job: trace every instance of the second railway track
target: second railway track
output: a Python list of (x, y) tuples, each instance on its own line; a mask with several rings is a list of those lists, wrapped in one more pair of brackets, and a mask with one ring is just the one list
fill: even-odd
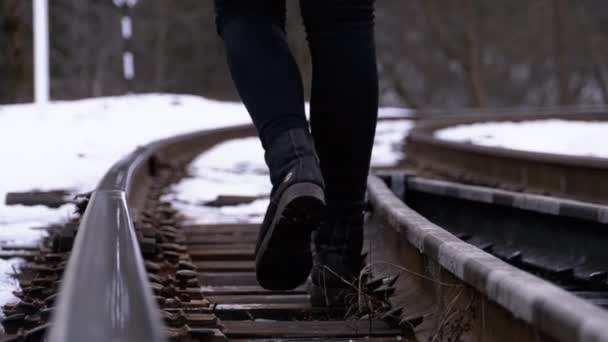
[(518, 122), (530, 120), (559, 119), (565, 120), (608, 121), (608, 115), (605, 111), (587, 112), (565, 112), (557, 110), (541, 114), (528, 114), (524, 115), (506, 112), (499, 115), (465, 115), (458, 117), (444, 117), (424, 121), (409, 133), (405, 149), (408, 159), (419, 170), (429, 174), (451, 180), (473, 184), (484, 185), (512, 190), (531, 192), (604, 204), (608, 204), (608, 163), (607, 159), (581, 156), (571, 156), (523, 151), (477, 145), (461, 142), (443, 140), (433, 136), (436, 131), (452, 126), (486, 122), (502, 122), (509, 121)]
[[(139, 149), (116, 164), (106, 175), (90, 199), (76, 231), (76, 222), (59, 231), (40, 251), (22, 255), (31, 260), (19, 295), (23, 302), (5, 307), (6, 341), (66, 341), (141, 341), (310, 340), (525, 341), (608, 341), (605, 288), (607, 263), (591, 253), (602, 253), (601, 243), (608, 220), (607, 207), (434, 181), (398, 173), (369, 177), (369, 208), (366, 227), (367, 274), (359, 285), (360, 297), (378, 305), (358, 305), (350, 312), (310, 307), (305, 286), (292, 291), (276, 293), (263, 290), (256, 284), (253, 269), (253, 252), (258, 226), (247, 224), (184, 225), (178, 212), (160, 198), (167, 187), (181, 177), (184, 164), (218, 142), (254, 134), (251, 127), (245, 126), (191, 134), (157, 142)], [(590, 232), (578, 249), (561, 258), (533, 237), (552, 234), (549, 215), (571, 223), (561, 230), (580, 228)], [(494, 218), (520, 228), (516, 230), (491, 223)]]

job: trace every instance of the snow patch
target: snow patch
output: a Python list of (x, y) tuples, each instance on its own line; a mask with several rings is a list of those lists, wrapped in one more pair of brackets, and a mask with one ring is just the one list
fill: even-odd
[(388, 167), (393, 166), (404, 158), (403, 147), (407, 136), (414, 124), (412, 121), (404, 120), (400, 120), (398, 121), (382, 121), (378, 123), (376, 130), (376, 135), (374, 144), (374, 148), (372, 152), (372, 158), (371, 165), (377, 167)]
[[(16, 278), (16, 274), (21, 266), (26, 263), (23, 259), (17, 258), (7, 259), (9, 260), (0, 259), (0, 304), (3, 305), (10, 303), (15, 303), (20, 300), (12, 293), (20, 290), (18, 279)], [(0, 318), (4, 317), (3, 311), (0, 311)]]
[(469, 143), (479, 145), (534, 152), (587, 157), (608, 158), (607, 138), (608, 134), (608, 122), (571, 121), (554, 119), (517, 122), (494, 122), (465, 125), (460, 125), (439, 130), (434, 134), (438, 139)]
[[(55, 101), (42, 108), (31, 104), (5, 105), (0, 107), (0, 154), (2, 161), (0, 172), (0, 245), (36, 245), (47, 232), (39, 227), (68, 221), (75, 209), (75, 205), (67, 204), (57, 209), (52, 209), (42, 206), (8, 206), (3, 203), (7, 192), (38, 190), (67, 190), (74, 194), (93, 190), (103, 175), (114, 163), (137, 147), (158, 139), (201, 130), (250, 123), (250, 118), (242, 103), (226, 103), (188, 95), (148, 94), (89, 99), (76, 101)], [(181, 181), (165, 199), (176, 199), (175, 206), (200, 223), (215, 222), (261, 222), (268, 203), (268, 195), (271, 188), (261, 146), (256, 137), (225, 142), (198, 157), (190, 167), (191, 177)], [(401, 144), (412, 123), (405, 120), (379, 122), (372, 160), (374, 166), (388, 166), (402, 159)], [(15, 299), (11, 292), (19, 288), (16, 280), (6, 275), (19, 262), (12, 260), (0, 260), (0, 306)], [(214, 199), (219, 195), (240, 195), (255, 198), (252, 202), (235, 206), (211, 207), (201, 204)], [(409, 114), (407, 110), (390, 108), (380, 110), (381, 117), (403, 117)]]
[(193, 224), (216, 223), (256, 223), (261, 222), (268, 203), (268, 198), (262, 198), (247, 204), (218, 207), (205, 206), (204, 203), (215, 199), (220, 195), (228, 195), (262, 197), (267, 197), (271, 189), (267, 168), (264, 162), (264, 151), (258, 138), (242, 138), (220, 143), (198, 157), (189, 166), (190, 177), (184, 179), (172, 188), (172, 193), (162, 198), (176, 203), (176, 207), (189, 218), (189, 223)]
[(379, 108), (379, 109), (378, 113), (380, 118), (409, 118), (413, 116), (414, 112), (413, 110), (407, 108), (391, 107), (382, 107), (384, 108)]
[(118, 160), (139, 146), (160, 138), (209, 128), (248, 123), (250, 118), (242, 104), (213, 101), (195, 96), (150, 94), (88, 99), (79, 101), (51, 102), (42, 113), (34, 104), (5, 105), (0, 112), (0, 125), (3, 129), (0, 135), (0, 153), (4, 162), (0, 171), (0, 225), (2, 229), (0, 237), (8, 237), (12, 243), (29, 243), (43, 236), (44, 230), (32, 231), (30, 227), (64, 221), (74, 209), (74, 205), (67, 205), (57, 210), (40, 207), (6, 206), (3, 202), (7, 192), (16, 191), (65, 189), (74, 193), (92, 191), (105, 172)]
[[(267, 167), (264, 161), (264, 152), (258, 138), (243, 138), (220, 143), (201, 155), (193, 161), (189, 167), (190, 177), (183, 180), (172, 188), (172, 192), (163, 198), (176, 203), (176, 207), (189, 218), (189, 224), (222, 223), (261, 223), (268, 204), (268, 199), (271, 189)], [(387, 121), (378, 123), (374, 148), (372, 156), (372, 166), (391, 166), (403, 159), (402, 146), (407, 133), (412, 126), (410, 121)], [(203, 204), (214, 199), (221, 195), (260, 197), (251, 203), (231, 206), (214, 207)]]
[[(114, 163), (137, 147), (155, 140), (183, 133), (251, 122), (243, 104), (214, 101), (199, 97), (183, 95), (147, 94), (89, 99), (77, 101), (59, 101), (50, 103), (42, 108), (32, 104), (5, 105), (0, 107), (0, 155), (2, 159), (0, 170), (0, 244), (34, 245), (47, 234), (45, 230), (36, 228), (67, 221), (75, 209), (74, 205), (69, 204), (55, 210), (40, 206), (29, 207), (4, 205), (4, 200), (7, 192), (18, 191), (66, 189), (74, 194), (93, 190), (103, 175)], [(18, 283), (4, 273), (8, 261), (0, 260), (0, 306), (14, 299), (11, 292), (18, 288)]]

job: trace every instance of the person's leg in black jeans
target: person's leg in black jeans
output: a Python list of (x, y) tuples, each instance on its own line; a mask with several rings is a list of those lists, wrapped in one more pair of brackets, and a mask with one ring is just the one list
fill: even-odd
[(312, 268), (312, 258), (310, 246), (311, 232), (319, 226), (324, 206), (324, 184), (305, 116), (303, 89), (300, 73), (287, 45), (284, 28), (285, 16), (285, 0), (215, 0), (218, 30), (224, 40), (230, 69), (238, 91), (254, 122), (265, 150), (265, 158), (268, 165), (273, 186), (270, 203), (261, 227), (256, 248), (256, 275), (261, 286), (273, 290), (282, 290), (295, 288), (306, 280)]
[(218, 30), (224, 41), (230, 71), (237, 89), (252, 118), (265, 148), (283, 131), (294, 128), (308, 129), (308, 124), (305, 115), (303, 86), (299, 69), (289, 49), (285, 35), (285, 0), (215, 0)]
[(300, 0), (313, 64), (313, 78), (311, 104), (311, 127), (326, 185), (327, 215), (315, 236), (315, 265), (312, 276), (313, 283), (312, 304), (323, 305), (343, 305), (343, 295), (350, 288), (344, 281), (352, 282), (361, 268), (360, 258), (363, 239), (363, 215), (366, 186), (377, 119), (378, 97), (378, 82), (374, 35), (374, 0)]
[(378, 82), (374, 36), (374, 0), (302, 0), (301, 4), (313, 63), (313, 77), (311, 103), (311, 117), (312, 133), (321, 162), (321, 166), (326, 183), (326, 193), (329, 209), (335, 211), (349, 210), (353, 205), (363, 203), (377, 119), (378, 97)]
[[(283, 1), (216, 0), (218, 29), (225, 42), (230, 69), (237, 88), (252, 117), (264, 146), (274, 188), (271, 202), (261, 233), (270, 230), (272, 248), (298, 259), (301, 266), (278, 265), (267, 262), (259, 264), (257, 258), (258, 253), (291, 262), (279, 253), (266, 252), (262, 243), (262, 254), (256, 249), (256, 263), (260, 284), (275, 289), (292, 286), (310, 271), (310, 265), (302, 260), (311, 257), (303, 252), (294, 257), (291, 239), (307, 243), (306, 229), (287, 227), (284, 234), (274, 234), (272, 220), (280, 206), (280, 195), (286, 186), (279, 185), (285, 176), (291, 180), (287, 184), (293, 184), (292, 172), (295, 158), (298, 166), (295, 181), (318, 184), (323, 189), (323, 177), (326, 181), (328, 213), (315, 239), (317, 265), (333, 269), (347, 278), (357, 271), (362, 241), (363, 205), (377, 113), (377, 78), (373, 32), (373, 0), (303, 0), (301, 4), (313, 61), (313, 84), (311, 104), (311, 123), (317, 151), (321, 160), (322, 178), (319, 173), (304, 116), (302, 84), (299, 72), (285, 42)], [(278, 284), (271, 278), (298, 268), (302, 270), (289, 284)], [(292, 204), (287, 213), (300, 207), (310, 213), (311, 201), (302, 201)], [(297, 217), (303, 225), (316, 228), (317, 219)], [(313, 282), (325, 277), (318, 271), (313, 273)], [(322, 198), (309, 193), (299, 197)], [(260, 268), (269, 271), (260, 273)]]

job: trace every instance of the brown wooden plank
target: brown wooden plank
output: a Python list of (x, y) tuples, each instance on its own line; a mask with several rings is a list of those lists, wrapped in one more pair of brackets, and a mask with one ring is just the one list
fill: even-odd
[(199, 291), (204, 295), (212, 295), (216, 296), (229, 295), (249, 295), (272, 294), (303, 294), (307, 293), (306, 286), (301, 286), (293, 290), (287, 291), (273, 291), (267, 290), (259, 286), (202, 286)]
[(0, 250), (0, 258), (2, 259), (17, 258), (22, 258), (28, 260), (34, 260), (38, 255), (39, 257), (40, 253), (36, 251), (25, 251), (21, 250), (7, 251)]
[(67, 203), (71, 203), (70, 192), (66, 190), (59, 190), (41, 191), (33, 190), (35, 191), (19, 192), (8, 192), (5, 196), (5, 204), (10, 205), (18, 205), (31, 206), (42, 205), (51, 208), (58, 208)]
[(219, 304), (214, 306), (213, 312), (222, 320), (243, 320), (260, 319), (283, 320), (291, 320), (298, 319), (302, 320), (321, 319), (326, 320), (329, 318), (339, 319), (345, 316), (344, 310), (335, 310), (312, 308), (308, 302), (304, 303), (295, 303), (267, 304), (263, 305), (255, 304)]
[(187, 233), (191, 233), (206, 232), (204, 233), (213, 232), (223, 232), (230, 231), (228, 232), (239, 231), (258, 231), (260, 224), (205, 224), (203, 225), (189, 225), (184, 227), (183, 231)]
[(251, 203), (259, 199), (266, 198), (268, 196), (251, 196), (228, 194), (219, 194), (214, 200), (208, 201), (203, 204), (206, 206), (216, 207), (233, 206), (247, 204)]
[(202, 272), (198, 274), (198, 279), (201, 285), (206, 286), (215, 286), (236, 285), (253, 286), (258, 285), (256, 277), (254, 272)]
[(187, 313), (185, 316), (189, 326), (194, 327), (213, 327), (217, 326), (218, 322), (218, 317), (214, 314)]
[[(315, 339), (297, 339), (297, 342), (395, 342), (399, 341), (401, 342), (416, 341), (412, 338), (405, 339), (401, 336), (396, 336), (394, 337), (374, 337), (370, 338), (366, 337), (358, 338), (335, 338), (323, 339), (321, 340), (317, 338)], [(249, 339), (231, 339), (231, 341), (235, 341), (264, 342), (277, 342), (277, 339), (266, 339), (262, 338), (258, 339)], [(289, 340), (282, 340), (287, 342)]]
[(389, 327), (385, 322), (379, 321), (374, 321), (370, 322), (365, 320), (359, 321), (277, 321), (273, 322), (263, 321), (230, 321), (225, 320), (221, 323), (225, 327), (224, 334), (229, 338), (346, 338), (351, 337), (360, 338), (365, 337), (394, 336), (403, 335), (402, 330)]
[(215, 248), (197, 248), (189, 249), (188, 252), (190, 255), (192, 260), (196, 261), (205, 260), (203, 261), (220, 260), (252, 260), (254, 257), (254, 248), (235, 248), (231, 247)]
[(216, 296), (206, 296), (205, 298), (212, 303), (223, 304), (263, 304), (296, 303), (308, 303), (310, 299), (308, 294), (281, 295), (269, 294), (265, 294), (261, 295), (238, 295)]
[(204, 235), (200, 234), (195, 236), (188, 235), (188, 238), (183, 242), (187, 245), (192, 245), (223, 244), (249, 244), (254, 245), (257, 239), (257, 235), (253, 234), (236, 234), (228, 235), (230, 234), (217, 235), (219, 234)]
[(170, 312), (175, 312), (180, 310), (187, 309), (188, 312), (192, 313), (196, 310), (197, 311), (202, 311), (199, 313), (205, 313), (212, 314), (211, 309), (207, 308), (208, 302), (201, 300), (191, 300), (186, 302), (176, 302), (171, 305), (167, 303), (163, 304), (163, 310), (166, 310)]
[(200, 244), (191, 245), (187, 246), (187, 250), (190, 252), (219, 251), (228, 250), (241, 250), (253, 252), (254, 248), (251, 244), (247, 243), (243, 244), (232, 244), (228, 245), (222, 244), (218, 245)]
[(245, 261), (195, 261), (194, 264), (199, 271), (212, 272), (223, 272), (230, 271), (228, 272), (249, 271), (254, 271), (254, 262), (247, 260)]
[(40, 247), (39, 245), (33, 245), (29, 244), (31, 245), (3, 245), (2, 244), (1, 249), (5, 251), (39, 251)]
[(186, 235), (190, 237), (209, 236), (209, 235), (226, 236), (238, 235), (249, 236), (257, 236), (259, 232), (259, 229), (232, 230), (227, 228), (223, 229), (219, 229), (203, 230), (186, 232)]
[[(308, 303), (292, 303), (270, 304), (218, 304), (203, 308), (185, 303), (183, 307), (187, 309), (187, 315), (197, 314), (206, 315), (214, 315), (223, 320), (242, 320), (261, 319), (284, 320), (291, 320), (298, 319), (302, 320), (321, 319), (319, 320), (342, 319), (345, 314), (345, 309), (338, 309), (318, 308), (312, 307)], [(166, 311), (175, 314), (180, 314), (180, 308), (165, 308)], [(197, 304), (201, 301), (195, 301)]]

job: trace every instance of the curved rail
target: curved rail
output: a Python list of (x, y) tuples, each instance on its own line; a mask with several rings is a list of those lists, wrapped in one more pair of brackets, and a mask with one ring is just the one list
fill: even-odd
[(570, 120), (608, 120), (608, 113), (591, 113), (587, 114), (502, 115), (498, 116), (472, 116), (450, 119), (430, 120), (419, 124), (409, 134), (405, 148), (408, 159), (414, 163), (418, 169), (428, 171), (448, 178), (472, 183), (540, 193), (547, 193), (558, 196), (599, 203), (608, 203), (608, 160), (600, 158), (570, 156), (522, 151), (476, 145), (442, 140), (434, 137), (433, 133), (440, 129), (456, 125), (493, 121), (519, 121), (555, 118)]
[[(514, 335), (519, 340), (608, 341), (608, 330), (605, 326), (608, 316), (605, 311), (559, 288), (514, 267), (460, 240), (410, 209), (377, 177), (369, 177), (369, 191), (372, 213), (368, 229), (378, 233), (374, 239), (381, 242), (371, 256), (397, 265), (416, 275), (398, 280), (410, 291), (397, 292), (398, 300), (410, 300), (407, 309), (411, 315), (425, 314), (431, 307), (436, 314), (438, 307), (447, 309), (448, 317), (453, 317), (453, 310), (471, 302), (477, 310), (474, 316), (477, 341), (512, 341)], [(147, 189), (152, 177), (164, 164), (188, 161), (205, 149), (224, 140), (254, 135), (254, 128), (248, 125), (189, 134), (156, 142), (137, 150), (117, 163), (101, 181), (86, 210), (65, 273), (47, 341), (163, 341), (162, 323), (152, 296), (134, 230), (145, 201)], [(428, 328), (436, 332), (445, 321), (441, 318), (425, 320), (421, 327), (434, 321), (437, 326)], [(470, 301), (458, 291), (471, 292)]]
[[(433, 316), (432, 312), (445, 312), (455, 320), (470, 314), (469, 321), (462, 318), (472, 330), (473, 341), (608, 341), (608, 329), (605, 324), (608, 320), (608, 312), (550, 283), (510, 265), (476, 247), (461, 240), (442, 228), (429, 221), (403, 203), (379, 177), (371, 176), (368, 183), (369, 193), (373, 211), (370, 225), (376, 237), (371, 243), (383, 246), (383, 255), (375, 255), (375, 260), (383, 260), (384, 264), (399, 265), (408, 272), (398, 287), (409, 289), (400, 298), (406, 309), (414, 311), (404, 314)], [(432, 325), (421, 328), (435, 331), (440, 330), (445, 322), (439, 316)], [(402, 176), (397, 183), (404, 181)], [(471, 195), (463, 192), (462, 196)], [(402, 185), (395, 190), (403, 189)]]
[(124, 190), (100, 190), (94, 192), (80, 225), (79, 230), (62, 285), (59, 300), (48, 337), (48, 341), (163, 341), (161, 330), (159, 311), (154, 301), (130, 215), (126, 205), (126, 198)]
[(79, 226), (77, 235), (62, 282), (47, 338), (51, 342), (75, 342), (140, 341), (157, 342), (166, 340), (162, 330), (163, 324), (160, 318), (159, 310), (154, 300), (135, 233), (134, 224), (142, 207), (147, 186), (158, 165), (165, 160), (175, 163), (192, 158), (206, 148), (222, 140), (253, 134), (253, 128), (248, 125), (200, 132), (158, 141), (138, 149), (114, 165), (104, 177), (93, 194)]

